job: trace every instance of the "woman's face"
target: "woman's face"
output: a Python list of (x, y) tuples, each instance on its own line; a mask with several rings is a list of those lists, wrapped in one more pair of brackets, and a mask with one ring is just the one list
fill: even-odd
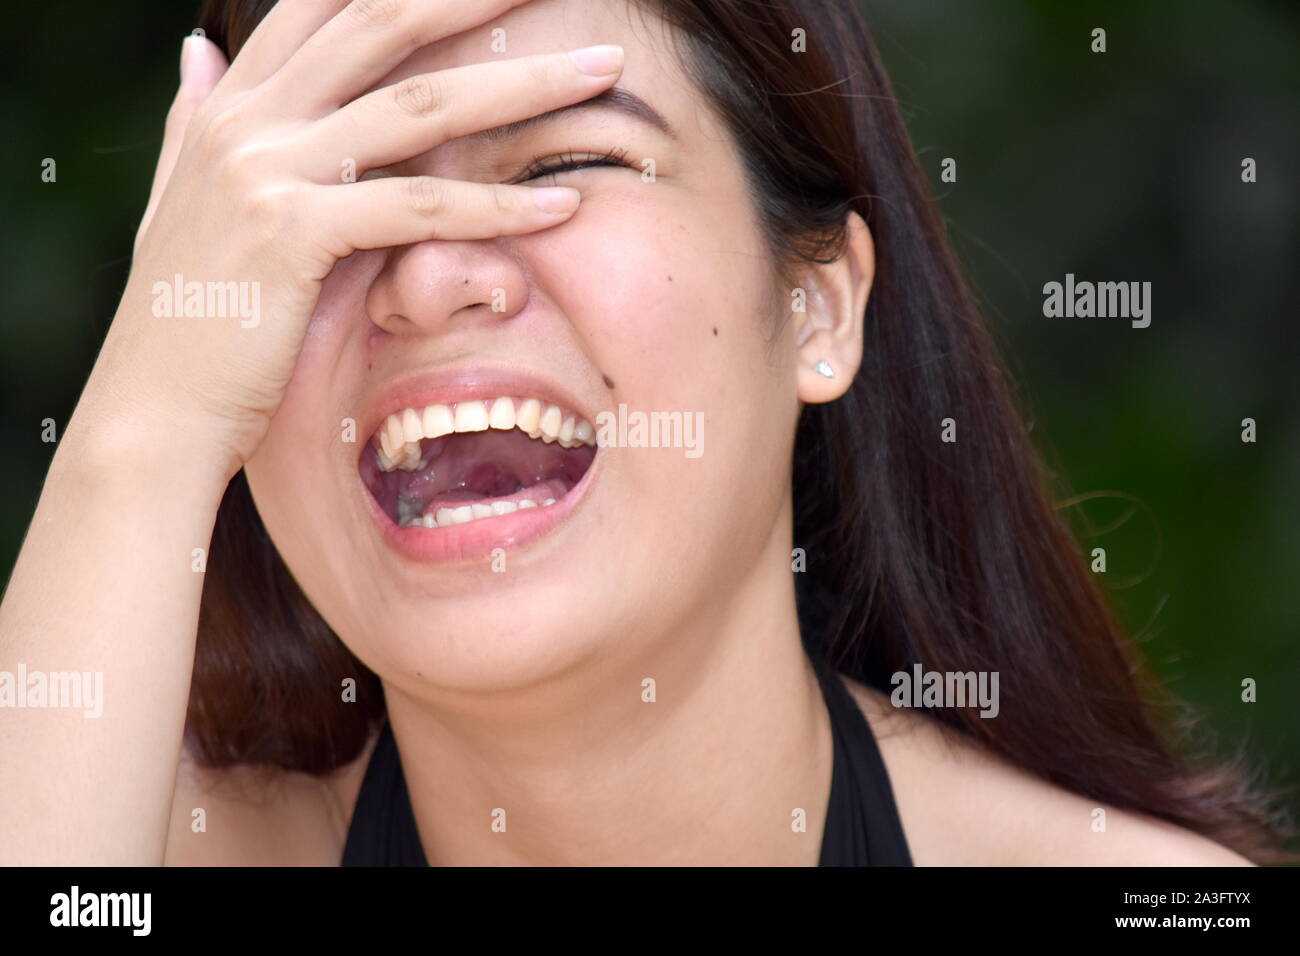
[[(535, 158), (547, 165), (625, 151), (627, 166), (602, 166), (538, 177), (530, 185), (573, 185), (583, 194), (578, 212), (560, 226), (529, 235), (476, 241), (437, 241), (353, 254), (329, 275), (290, 388), (265, 441), (245, 469), (260, 513), (280, 554), (315, 607), (361, 660), (396, 686), (481, 689), (517, 686), (556, 675), (596, 653), (646, 659), (667, 636), (692, 634), (737, 596), (761, 553), (783, 546), (790, 456), (799, 404), (788, 332), (770, 349), (767, 341), (784, 305), (733, 141), (678, 64), (661, 21), (611, 0), (535, 0), (486, 25), (420, 50), (380, 85), (428, 71), (600, 43), (622, 44), (627, 62), (617, 87), (643, 99), (673, 131), (608, 105), (568, 110), (509, 135), (455, 140), (382, 173), (514, 182)], [(679, 447), (623, 447), (616, 422), (595, 452), (496, 428), (423, 440), (412, 454), (429, 460), (425, 471), (382, 470), (373, 439), (390, 415), (410, 407), (425, 429), (447, 427), (436, 405), (454, 405), (500, 397), (540, 400), (599, 427), (601, 413), (680, 413)], [(558, 500), (497, 515), (468, 503), (501, 498), (516, 504), (530, 493)], [(427, 512), (439, 527), (400, 527), (402, 520)], [(462, 508), (493, 515), (453, 524)]]

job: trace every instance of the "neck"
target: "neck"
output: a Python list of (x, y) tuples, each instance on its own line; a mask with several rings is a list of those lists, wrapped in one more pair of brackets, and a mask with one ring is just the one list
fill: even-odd
[[(388, 710), (426, 856), (431, 865), (817, 865), (833, 766), (830, 727), (819, 684), (800, 642), (789, 556), (789, 521), (785, 521), (748, 577), (665, 633), (610, 638), (610, 649), (543, 683), (470, 701), (409, 694), (385, 682)], [(807, 826), (795, 828), (796, 810), (803, 810)]]

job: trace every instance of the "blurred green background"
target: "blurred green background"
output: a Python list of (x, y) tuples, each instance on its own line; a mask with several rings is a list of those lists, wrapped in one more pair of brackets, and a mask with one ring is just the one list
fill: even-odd
[[(1297, 409), (1297, 107), (1300, 6), (1292, 2), (1052, 2), (1048, 0), (863, 0), (862, 4), (954, 239), (1017, 381), (1035, 435), (1070, 490), (1103, 495), (1072, 511), (1100, 531), (1082, 545), (1108, 549), (1110, 583), (1122, 612), (1159, 674), (1205, 714), (1214, 745), (1225, 754), (1243, 739), (1275, 783), (1294, 786), (1300, 778), (1300, 560), (1300, 413)], [(7, 147), (0, 152), (5, 198), (0, 290), (0, 435), (5, 493), (0, 501), (0, 576), (7, 580), (53, 450), (40, 440), (42, 418), (67, 422), (121, 290), (177, 73), (180, 40), (193, 27), (197, 1), (135, 0), (130, 4), (64, 1), (12, 8), (0, 111)], [(1136, 330), (1125, 320), (1044, 318), (1042, 285), (1071, 272), (1079, 279), (1152, 282), (1152, 326)], [(1256, 444), (1242, 443), (1240, 421), (1249, 416), (1259, 423)], [(1240, 702), (1241, 680), (1258, 681), (1258, 703)], [(957, 183), (939, 181), (944, 157), (957, 159)], [(1094, 27), (1107, 30), (1107, 53), (1089, 51)], [(57, 160), (57, 183), (41, 183), (41, 161)], [(1256, 159), (1258, 182), (1240, 181), (1244, 157)]]

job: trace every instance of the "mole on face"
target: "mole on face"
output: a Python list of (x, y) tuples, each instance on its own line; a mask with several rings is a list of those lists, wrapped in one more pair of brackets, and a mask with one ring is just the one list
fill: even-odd
[(602, 373), (602, 376), (605, 386), (611, 390), (615, 388), (615, 384), (613, 380), (606, 374)]
[(712, 327), (712, 333), (715, 337), (718, 335), (718, 331), (717, 327)]

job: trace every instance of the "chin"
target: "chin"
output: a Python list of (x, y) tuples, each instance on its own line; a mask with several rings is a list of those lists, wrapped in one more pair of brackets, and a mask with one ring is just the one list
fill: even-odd
[[(475, 693), (518, 690), (554, 681), (568, 671), (601, 656), (628, 651), (626, 646), (613, 647), (621, 631), (609, 623), (622, 616), (619, 608), (588, 600), (591, 568), (584, 562), (581, 567), (521, 572), (514, 580), (503, 574), (473, 591), (453, 598), (412, 598), (389, 604), (389, 612), (364, 621), (354, 612), (335, 631), (370, 668), (415, 697), (442, 690)], [(612, 584), (606, 594), (617, 593)]]

